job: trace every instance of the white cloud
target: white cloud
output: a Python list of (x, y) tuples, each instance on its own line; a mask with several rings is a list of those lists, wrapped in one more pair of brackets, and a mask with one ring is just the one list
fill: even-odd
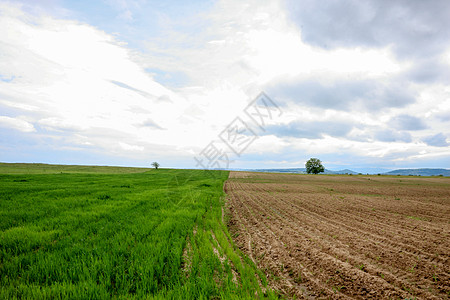
[(119, 145), (123, 150), (128, 151), (144, 151), (144, 147), (142, 146), (135, 145), (131, 145), (121, 142), (119, 142)]
[[(290, 21), (282, 1), (253, 1), (221, 0), (208, 10), (176, 20), (163, 18), (157, 22), (161, 26), (156, 35), (142, 37), (147, 47), (144, 52), (132, 51), (124, 42), (94, 26), (74, 20), (58, 19), (45, 14), (28, 14), (18, 4), (0, 3), (0, 106), (8, 109), (8, 117), (0, 117), (0, 123), (3, 127), (30, 133), (37, 131), (42, 136), (66, 136), (54, 141), (82, 146), (124, 157), (143, 158), (156, 154), (174, 159), (177, 155), (186, 161), (210, 142), (228, 125), (261, 90), (284, 79), (308, 80), (320, 83), (319, 88), (327, 89), (339, 81), (348, 82), (364, 81), (373, 91), (359, 93), (375, 103), (382, 97), (375, 114), (366, 99), (357, 99), (341, 107), (319, 107), (307, 102), (281, 103), (284, 114), (276, 123), (287, 124), (296, 121), (307, 123), (323, 121), (354, 124), (348, 135), (339, 138), (328, 136), (315, 140), (263, 136), (248, 149), (248, 154), (279, 153), (292, 149), (299, 149), (309, 154), (349, 153), (356, 156), (390, 160), (445, 155), (444, 147), (432, 147), (421, 142), (441, 131), (443, 136), (450, 136), (445, 118), (438, 116), (450, 111), (450, 91), (447, 86), (432, 83), (422, 84), (398, 81), (403, 85), (395, 86), (389, 85), (412, 67), (413, 60), (399, 60), (393, 53), (394, 45), (372, 48), (365, 46), (327, 49), (310, 45), (303, 40), (301, 29)], [(107, 0), (108, 5), (116, 9), (120, 18), (139, 23), (137, 10), (145, 6), (143, 1)], [(421, 120), (426, 126), (415, 132), (390, 132), (388, 121), (399, 115), (412, 116), (411, 120)], [(159, 71), (162, 78), (170, 78), (170, 74), (186, 75), (186, 84), (172, 90), (157, 82)], [(413, 100), (402, 106), (387, 105), (401, 97), (397, 90), (410, 92)], [(352, 96), (352, 84), (344, 85), (343, 97)], [(376, 139), (377, 133), (385, 142)], [(273, 99), (282, 102), (286, 99)]]
[(39, 125), (47, 130), (59, 132), (70, 131), (77, 131), (82, 130), (87, 128), (80, 124), (78, 125), (71, 121), (60, 118), (55, 117), (51, 117), (49, 118), (45, 118), (38, 121)]
[[(191, 38), (197, 44), (188, 48), (176, 38), (172, 43), (166, 40), (164, 55), (160, 55), (159, 38), (155, 40), (150, 39), (147, 44), (151, 54), (145, 61), (149, 66), (160, 65), (163, 69), (178, 70), (188, 73), (194, 84), (211, 87), (230, 85), (254, 94), (265, 84), (274, 79), (284, 76), (303, 76), (308, 78), (315, 77), (325, 80), (345, 76), (373, 78), (385, 77), (397, 73), (410, 65), (406, 62), (402, 63), (395, 60), (389, 47), (377, 50), (368, 48), (344, 48), (333, 50), (323, 50), (302, 42), (301, 33), (293, 24), (289, 23), (281, 1), (247, 1), (244, 6), (241, 1), (228, 1), (219, 1), (213, 10), (203, 17), (209, 22), (209, 26)], [(172, 28), (165, 34), (169, 36), (176, 34)]]
[(0, 127), (2, 127), (8, 129), (12, 129), (17, 130), (23, 132), (35, 132), (36, 130), (32, 124), (26, 121), (19, 118), (13, 118), (5, 116), (0, 116)]
[[(151, 119), (162, 127), (177, 130), (182, 126), (179, 121), (188, 105), (185, 99), (153, 80), (132, 58), (132, 53), (111, 36), (89, 25), (69, 20), (60, 20), (44, 15), (34, 16), (24, 13), (18, 5), (1, 3), (0, 28), (2, 28), (0, 50), (3, 56), (0, 60), (2, 76), (13, 77), (11, 81), (0, 81), (1, 92), (0, 105), (34, 113), (28, 117), (34, 119), (43, 129), (64, 132), (68, 135), (82, 132), (89, 140), (82, 143), (90, 143), (100, 148), (104, 147), (95, 137), (95, 130), (103, 128), (117, 132), (118, 136), (124, 133), (133, 141), (145, 140), (154, 137), (166, 144), (178, 145), (179, 140), (176, 134), (166, 134), (154, 133), (156, 128), (139, 129), (137, 125)], [(34, 127), (22, 120), (15, 120), (15, 127), (27, 132), (33, 131)], [(3, 119), (3, 123), (13, 124), (13, 119)], [(118, 138), (111, 135), (111, 139)]]

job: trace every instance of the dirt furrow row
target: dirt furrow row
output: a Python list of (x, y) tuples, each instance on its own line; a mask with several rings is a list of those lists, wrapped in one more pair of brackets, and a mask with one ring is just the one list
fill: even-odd
[[(387, 246), (393, 249), (392, 253), (397, 251), (407, 252), (411, 255), (418, 256), (422, 259), (429, 260), (433, 259), (433, 264), (437, 263), (445, 267), (448, 274), (450, 266), (448, 263), (448, 257), (441, 256), (436, 259), (435, 253), (445, 253), (446, 246), (441, 243), (442, 239), (437, 236), (436, 241), (432, 241), (424, 237), (424, 233), (415, 235), (413, 240), (410, 232), (401, 228), (401, 227), (380, 222), (374, 222), (370, 223), (352, 215), (351, 213), (341, 214), (337, 212), (334, 214), (335, 218), (331, 216), (325, 216), (320, 212), (301, 208), (306, 218), (311, 216), (315, 219), (321, 219), (328, 225), (337, 230), (334, 234), (338, 234), (343, 230), (347, 230), (351, 235), (368, 236), (377, 244), (382, 244), (384, 248)], [(416, 245), (419, 240), (419, 245), (427, 245), (424, 247), (420, 247)], [(291, 202), (293, 206), (298, 206), (294, 203), (288, 200), (287, 202)], [(432, 249), (433, 253), (429, 252), (428, 249)], [(412, 240), (416, 244), (411, 244)], [(397, 234), (402, 232), (402, 235)]]
[[(233, 208), (232, 213), (234, 212), (237, 219), (244, 223), (247, 228), (253, 228), (248, 231), (249, 235), (245, 235), (239, 236), (236, 240), (244, 252), (251, 257), (255, 257), (259, 267), (269, 272), (268, 279), (277, 289), (283, 291), (288, 294), (293, 294), (306, 299), (313, 295), (317, 295), (332, 294), (332, 290), (323, 285), (319, 280), (312, 278), (308, 278), (307, 274), (302, 272), (303, 277), (309, 286), (319, 293), (314, 294), (308, 291), (305, 285), (301, 284), (293, 285), (292, 280), (288, 280), (290, 274), (284, 274), (285, 269), (280, 267), (287, 264), (278, 258), (278, 253), (282, 253), (284, 249), (283, 243), (268, 227), (261, 224), (257, 229), (251, 226), (249, 220), (253, 220), (253, 224), (258, 224), (251, 209), (245, 205), (241, 198), (233, 194), (230, 194), (230, 203)], [(250, 243), (251, 247), (246, 245)]]
[[(328, 209), (321, 207), (318, 209), (311, 209), (311, 206), (303, 205), (306, 202), (298, 199), (299, 195), (294, 195), (289, 198), (285, 197), (276, 197), (272, 195), (267, 195), (273, 199), (281, 199), (288, 204), (288, 203), (296, 208), (298, 212), (304, 213), (304, 216), (314, 215), (314, 219), (322, 219), (327, 224), (334, 224), (336, 228), (342, 229), (344, 227), (351, 232), (357, 231), (363, 236), (370, 234), (372, 238), (377, 243), (388, 244), (397, 250), (406, 251), (414, 255), (420, 255), (420, 258), (426, 260), (435, 256), (434, 253), (444, 253), (445, 249), (441, 242), (442, 238), (432, 242), (430, 239), (425, 238), (426, 233), (422, 232), (422, 226), (420, 230), (415, 229), (420, 233), (415, 234), (388, 222), (367, 221), (362, 218), (359, 218), (349, 213), (341, 213), (328, 206)], [(427, 245), (427, 247), (416, 247), (411, 241), (421, 241), (421, 244)], [(447, 259), (443, 255), (439, 264), (446, 266)], [(433, 248), (433, 253), (427, 253), (427, 248)], [(403, 235), (393, 234), (395, 232), (403, 232)], [(350, 218), (353, 222), (347, 222)], [(302, 205), (297, 205), (299, 201)], [(350, 228), (349, 224), (353, 225)]]
[[(245, 251), (250, 258), (257, 264), (259, 259), (256, 259), (255, 261), (255, 257), (254, 252), (258, 258), (260, 257), (258, 254), (258, 249), (263, 248), (269, 251), (271, 251), (273, 247), (279, 246), (279, 244), (274, 233), (269, 231), (267, 228), (261, 228), (261, 230), (251, 224), (251, 220), (253, 221), (253, 225), (257, 225), (257, 220), (254, 218), (253, 213), (244, 203), (241, 198), (236, 196), (233, 192), (231, 192), (229, 201), (231, 209), (232, 216), (236, 218), (239, 224), (243, 225), (246, 229), (246, 235), (240, 235), (236, 240), (240, 245), (245, 247), (244, 251)], [(252, 242), (252, 237), (256, 237), (257, 244)], [(267, 242), (271, 240), (273, 241), (272, 245)], [(226, 183), (232, 186), (234, 183)]]
[[(352, 269), (345, 274), (359, 272), (359, 274), (354, 273), (351, 279), (347, 278), (347, 281), (358, 282), (359, 285), (376, 280), (378, 286), (382, 286), (386, 296), (399, 295), (400, 289), (401, 287), (406, 286), (411, 289), (417, 294), (424, 294), (420, 290), (410, 286), (406, 281), (393, 280), (397, 281), (396, 288), (382, 284), (379, 276), (380, 270), (374, 266), (366, 265), (361, 262), (368, 260), (365, 258), (360, 256), (357, 260), (358, 254), (356, 253), (348, 253), (348, 248), (342, 247), (339, 250), (336, 244), (333, 245), (325, 240), (329, 237), (327, 235), (323, 236), (316, 236), (316, 241), (312, 247), (303, 247), (303, 249), (296, 249), (302, 253), (308, 253), (313, 252), (316, 258), (315, 261), (316, 265), (319, 256), (328, 267), (333, 263), (332, 269)], [(292, 228), (295, 223), (290, 221), (293, 219), (284, 219), (276, 214), (272, 214), (271, 223), (279, 224), (283, 224), (282, 233), (287, 235), (290, 240), (296, 240), (294, 237), (298, 229), (302, 230), (302, 228)], [(260, 202), (251, 207), (254, 210), (264, 205)], [(281, 234), (278, 229), (278, 225), (270, 228), (279, 235)], [(394, 276), (389, 274), (385, 271), (381, 274), (383, 274), (391, 278), (397, 278)], [(364, 268), (361, 269), (362, 273), (354, 265), (364, 265)], [(264, 207), (263, 210), (265, 212), (270, 211), (270, 207)], [(425, 293), (428, 298), (432, 298), (432, 295)], [(357, 279), (362, 277), (365, 277), (363, 281)], [(320, 250), (320, 256), (317, 252), (318, 247)], [(260, 199), (262, 198), (257, 196), (253, 199)], [(364, 290), (364, 286), (362, 286), (362, 295)], [(309, 239), (315, 235), (310, 235)], [(332, 283), (337, 283), (334, 279)], [(292, 243), (288, 246), (293, 247)], [(298, 248), (299, 244), (295, 243)], [(304, 231), (301, 232), (304, 236)], [(337, 286), (343, 287), (338, 284)], [(329, 274), (325, 276), (331, 276)], [(344, 280), (343, 278), (341, 284)]]
[[(357, 244), (349, 246), (348, 241), (343, 243), (334, 237), (333, 233), (328, 232), (324, 232), (317, 230), (317, 226), (312, 226), (307, 225), (303, 219), (302, 222), (301, 228), (306, 235), (306, 229), (309, 226), (310, 233), (309, 236), (315, 236), (320, 245), (319, 246), (323, 251), (328, 253), (332, 256), (351, 263), (351, 265), (356, 266), (364, 265), (364, 270), (374, 276), (379, 276), (383, 273), (383, 277), (389, 277), (397, 279), (400, 274), (403, 279), (410, 279), (415, 276), (410, 276), (409, 272), (401, 269), (397, 269), (395, 275), (397, 276), (389, 276), (390, 272), (385, 269), (381, 263), (374, 258), (369, 256), (370, 252), (369, 247), (359, 248)], [(290, 218), (286, 225), (294, 228), (297, 223), (295, 220), (297, 218), (294, 210), (289, 209), (286, 213)], [(396, 282), (396, 286), (401, 287), (407, 285), (407, 282), (400, 280), (389, 280), (390, 283)], [(421, 282), (422, 286), (427, 286), (432, 283), (429, 279)], [(371, 241), (366, 242), (375, 246), (378, 246)], [(351, 238), (351, 240), (356, 239), (359, 237)], [(421, 293), (418, 289), (416, 292)], [(290, 221), (294, 219), (294, 223)], [(338, 232), (335, 234), (342, 233), (343, 232)], [(379, 253), (379, 246), (377, 249)], [(389, 268), (392, 265), (388, 265)]]
[[(231, 213), (231, 223), (236, 223), (237, 244), (265, 271), (271, 284), (286, 295), (304, 298), (320, 297), (331, 298), (401, 298), (414, 297), (428, 299), (450, 297), (450, 262), (450, 243), (448, 238), (449, 222), (440, 217), (450, 210), (450, 181), (427, 180), (424, 184), (429, 192), (415, 194), (417, 187), (408, 194), (407, 186), (398, 187), (397, 178), (390, 180), (383, 178), (388, 189), (396, 189), (385, 194), (401, 194), (403, 198), (391, 203), (379, 195), (381, 189), (368, 180), (369, 189), (364, 187), (365, 182), (360, 178), (293, 175), (232, 172), (225, 188)], [(444, 199), (436, 199), (422, 214), (419, 210), (429, 203), (427, 195), (443, 195)], [(348, 189), (346, 196), (324, 191), (329, 186), (335, 191)], [(351, 195), (363, 191), (371, 191), (375, 196)], [(433, 216), (425, 221), (421, 216)], [(412, 215), (410, 223), (405, 216)]]

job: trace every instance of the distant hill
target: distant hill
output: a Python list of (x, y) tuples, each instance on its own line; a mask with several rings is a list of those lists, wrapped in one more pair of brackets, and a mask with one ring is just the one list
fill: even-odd
[[(306, 174), (306, 168), (281, 168), (279, 169), (247, 169), (244, 171), (261, 172), (266, 172), (285, 173), (291, 173)], [(354, 174), (352, 175), (358, 174), (358, 173), (351, 170), (347, 169), (336, 171), (325, 169), (325, 170), (322, 174)]]
[(343, 169), (345, 170), (335, 171), (331, 171), (335, 174), (350, 174), (355, 175), (360, 173), (353, 171), (349, 169)]
[(249, 169), (245, 171), (262, 172), (267, 172), (284, 173), (306, 173), (306, 169), (304, 168), (289, 168), (283, 169), (279, 168), (281, 169)]
[(384, 175), (402, 175), (406, 176), (410, 175), (417, 176), (440, 176), (438, 175), (446, 176), (450, 176), (450, 170), (448, 169), (437, 169), (427, 168), (423, 168), (421, 169), (399, 169), (391, 171), (384, 173)]
[[(416, 176), (440, 176), (438, 175), (446, 176), (450, 176), (450, 169), (441, 169), (423, 168), (421, 169), (399, 169), (387, 172), (381, 174), (386, 175), (400, 175), (407, 176), (411, 175)], [(265, 172), (284, 173), (289, 173), (306, 174), (306, 168), (280, 168), (278, 169), (234, 169), (237, 171)], [(349, 169), (340, 170), (336, 171), (326, 169), (322, 174), (349, 174), (356, 175), (361, 173), (359, 173)]]

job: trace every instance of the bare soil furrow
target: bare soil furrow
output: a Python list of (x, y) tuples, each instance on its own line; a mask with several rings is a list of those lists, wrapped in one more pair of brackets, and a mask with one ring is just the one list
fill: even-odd
[[(353, 208), (359, 205), (356, 203), (350, 203), (351, 207), (344, 210), (340, 207), (336, 209), (330, 209), (331, 207), (330, 203), (315, 204), (311, 202), (316, 200), (305, 201), (304, 198), (299, 198), (299, 195), (294, 195), (289, 199), (285, 199), (288, 201), (298, 202), (304, 205), (303, 209), (312, 212), (319, 211), (324, 216), (334, 219), (338, 217), (341, 220), (348, 220), (349, 216), (361, 224), (355, 224), (355, 226), (371, 228), (372, 224), (376, 228), (372, 228), (380, 233), (384, 236), (394, 233), (386, 231), (387, 228), (391, 229), (393, 224), (397, 230), (408, 231), (408, 236), (418, 236), (423, 233), (417, 233), (417, 225), (411, 222), (415, 220), (403, 218), (397, 214), (395, 217), (383, 216), (384, 212), (373, 213), (372, 209), (360, 210)], [(442, 230), (442, 227), (434, 227), (427, 230), (427, 224), (422, 224), (421, 226), (423, 231), (431, 232), (431, 230)]]
[[(323, 295), (332, 293), (332, 290), (320, 283), (319, 279), (313, 278), (308, 278), (305, 273), (303, 277), (309, 285), (315, 287), (315, 290), (320, 292), (317, 294), (312, 294), (306, 289), (304, 285), (292, 285), (292, 280), (287, 280), (288, 277), (284, 276), (282, 270), (290, 263), (281, 259), (278, 255), (278, 253), (282, 253), (285, 249), (284, 244), (268, 227), (263, 225), (258, 230), (251, 233), (247, 242), (241, 240), (240, 243), (243, 249), (249, 256), (257, 258), (258, 265), (264, 269), (270, 266), (271, 272), (268, 278), (278, 289), (288, 291), (295, 291), (296, 294), (302, 297), (307, 298), (312, 295)], [(245, 201), (239, 201), (240, 197), (232, 197), (233, 204), (244, 209), (240, 211), (239, 219), (254, 219), (255, 214), (249, 207), (244, 204)], [(260, 238), (252, 240), (252, 236), (257, 236)], [(245, 246), (249, 243), (254, 246)], [(248, 224), (248, 220), (244, 222)], [(255, 220), (257, 225), (258, 220)]]
[(288, 297), (294, 296), (305, 299), (319, 298), (352, 299), (403, 299), (407, 298), (428, 299), (444, 299), (450, 297), (450, 250), (450, 180), (446, 178), (416, 178), (373, 176), (315, 176), (238, 172), (231, 172), (224, 189), (228, 194), (228, 204), (230, 208), (230, 222), (237, 244), (265, 272), (270, 284)]
[[(300, 207), (294, 203), (288, 203), (282, 199), (274, 197), (270, 195), (265, 197), (272, 198), (270, 202), (271, 207), (267, 209), (281, 209), (273, 204), (281, 202), (281, 205), (285, 204), (290, 206), (286, 213), (290, 214), (290, 218), (306, 223), (301, 226), (305, 227), (312, 223), (311, 227), (315, 228), (317, 230), (322, 230), (326, 232), (323, 234), (335, 237), (339, 240), (339, 236), (342, 236), (342, 230), (346, 230), (348, 235), (352, 236), (351, 240), (355, 240), (360, 236), (364, 236), (367, 238), (368, 234), (372, 237), (370, 241), (370, 247), (373, 252), (378, 253), (377, 249), (382, 248), (384, 253), (387, 249), (385, 248), (389, 247), (391, 254), (395, 254), (399, 252), (408, 252), (412, 256), (420, 256), (421, 259), (427, 260), (427, 258), (431, 255), (423, 252), (423, 250), (405, 243), (393, 243), (394, 237), (384, 237), (380, 235), (373, 235), (367, 230), (359, 229), (355, 226), (351, 227), (347, 225), (349, 220), (352, 220), (351, 225), (355, 223), (351, 216), (346, 216), (345, 220), (347, 223), (331, 221), (329, 216), (328, 218), (322, 215), (311, 211), (304, 211), (302, 212)], [(305, 222), (308, 218), (310, 222)], [(300, 212), (304, 213), (300, 216)], [(325, 227), (321, 227), (324, 223)], [(368, 245), (365, 245), (368, 249)], [(444, 264), (441, 261), (440, 264)]]
[[(322, 280), (334, 285), (330, 287), (335, 289), (345, 287), (343, 284), (345, 281), (354, 283), (361, 287), (361, 294), (365, 290), (367, 285), (374, 281), (378, 282), (377, 286), (380, 286), (380, 280), (366, 272), (366, 270), (361, 271), (345, 260), (341, 260), (333, 253), (328, 253), (329, 247), (322, 244), (318, 247), (317, 243), (312, 246), (307, 246), (303, 243), (301, 249), (299, 244), (294, 245), (287, 241), (295, 235), (295, 231), (289, 230), (290, 229), (288, 224), (283, 224), (283, 227), (275, 226), (271, 228), (279, 236), (286, 248), (297, 247), (297, 252), (310, 258), (308, 261), (304, 260), (303, 263), (305, 267), (312, 270), (319, 269), (320, 271), (316, 276)], [(334, 278), (334, 269), (345, 269), (348, 276), (349, 272), (351, 275), (346, 278), (343, 278), (344, 274), (340, 276), (340, 281)], [(390, 296), (395, 295), (399, 295), (400, 290), (390, 286), (383, 286), (384, 291)], [(311, 257), (307, 255), (311, 253)], [(274, 221), (276, 217), (275, 215), (273, 221)], [(344, 292), (347, 289), (343, 289)]]
[[(375, 222), (371, 224), (361, 218), (356, 218), (349, 213), (343, 215), (338, 213), (325, 215), (319, 211), (313, 209), (309, 210), (299, 206), (288, 199), (287, 202), (291, 202), (292, 206), (291, 209), (298, 208), (297, 212), (303, 212), (305, 219), (313, 215), (315, 219), (320, 219), (328, 225), (332, 225), (340, 230), (345, 229), (352, 233), (356, 234), (356, 232), (362, 236), (370, 235), (372, 239), (379, 243), (391, 246), (395, 249), (401, 249), (410, 253), (413, 255), (420, 255), (424, 259), (432, 256), (437, 252), (445, 253), (445, 246), (441, 242), (443, 238), (435, 238), (435, 242), (430, 239), (426, 239), (423, 233), (416, 234), (414, 240), (411, 236), (411, 233), (395, 226), (395, 231), (386, 224)], [(427, 252), (425, 248), (420, 248), (411, 243), (418, 241), (433, 249), (433, 253)], [(441, 256), (441, 264), (445, 264), (448, 260), (448, 257)], [(398, 232), (402, 232), (404, 234), (399, 237)], [(403, 239), (402, 238), (403, 235), (408, 237)], [(330, 207), (328, 210), (333, 211)], [(332, 219), (334, 215), (336, 219)], [(277, 199), (275, 196), (273, 199)], [(430, 246), (431, 243), (433, 247)]]
[[(351, 248), (336, 241), (335, 240), (329, 241), (329, 235), (323, 235), (321, 236), (313, 233), (309, 234), (309, 238), (315, 237), (317, 241), (314, 247), (317, 248), (321, 248), (323, 254), (327, 255), (326, 260), (334, 260), (335, 258), (352, 266), (364, 266), (364, 270), (368, 275), (378, 277), (381, 272), (380, 269), (376, 264), (371, 264), (366, 256), (354, 251), (350, 251)], [(300, 230), (304, 235), (308, 234), (304, 230), (303, 226), (295, 228), (294, 229), (296, 222), (286, 222), (287, 219), (280, 218), (277, 214), (273, 214), (272, 223), (278, 224), (272, 230), (276, 231), (280, 228), (291, 238), (295, 236), (297, 231)], [(391, 283), (395, 282), (395, 285), (399, 288), (410, 285), (404, 280), (391, 280)], [(429, 298), (433, 296), (422, 291), (418, 288), (412, 287), (408, 287), (417, 294), (422, 294)], [(263, 211), (271, 210), (262, 203), (255, 203), (254, 208), (263, 207)], [(407, 272), (402, 272), (406, 279), (411, 279)], [(254, 200), (260, 199), (260, 196), (252, 199)], [(388, 287), (384, 286), (383, 289), (389, 289)], [(387, 273), (386, 269), (381, 271)], [(286, 215), (287, 213), (292, 210), (287, 210)], [(282, 223), (282, 227), (278, 226)], [(288, 245), (292, 247), (294, 245)], [(371, 279), (365, 279), (370, 281)]]

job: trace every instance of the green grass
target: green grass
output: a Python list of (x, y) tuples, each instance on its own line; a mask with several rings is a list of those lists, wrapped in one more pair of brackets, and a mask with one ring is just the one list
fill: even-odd
[(43, 299), (74, 298), (78, 299), (143, 298), (201, 299), (206, 298), (250, 298), (266, 296), (276, 298), (275, 294), (267, 286), (264, 275), (234, 245), (226, 226), (222, 221), (222, 208), (224, 204), (223, 182), (228, 178), (228, 172), (222, 171), (209, 172), (198, 170), (149, 170), (124, 168), (30, 165), (15, 168), (9, 164), (0, 164), (0, 299), (26, 298)]
[(0, 163), (0, 174), (46, 174), (69, 173), (92, 173), (117, 174), (136, 173), (140, 173), (151, 170), (153, 168), (145, 168), (123, 167), (99, 166), (91, 166), (69, 165), (55, 165), (35, 163)]

